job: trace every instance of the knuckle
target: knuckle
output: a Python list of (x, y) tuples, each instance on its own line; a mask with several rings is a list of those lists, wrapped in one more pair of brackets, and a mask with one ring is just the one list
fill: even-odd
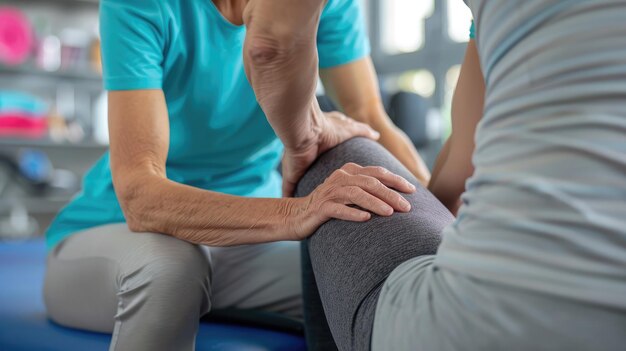
[(346, 120), (348, 119), (346, 115), (345, 114), (338, 111), (333, 111), (332, 113), (332, 117), (342, 120)]
[(365, 186), (369, 188), (376, 188), (381, 186), (382, 184), (380, 181), (372, 177), (367, 177), (365, 180)]
[(338, 217), (342, 215), (342, 208), (340, 206), (336, 206), (335, 208), (334, 206), (333, 213), (335, 217)]
[(395, 175), (394, 173), (394, 180), (400, 183), (403, 183), (408, 181), (403, 177), (399, 175)]
[(358, 166), (355, 163), (351, 162), (347, 163), (342, 167), (342, 169), (349, 170), (355, 169)]
[(343, 171), (339, 172), (338, 177), (340, 180), (345, 181), (351, 176), (350, 173), (347, 172), (342, 170)]
[(406, 200), (403, 196), (399, 194), (394, 192), (396, 197), (396, 201), (398, 205), (403, 205), (406, 201)]
[(321, 195), (322, 193), (325, 201), (325, 197), (327, 197), (330, 193), (331, 195), (335, 187), (334, 184), (330, 183), (327, 183), (325, 187), (321, 188), (322, 190)]
[(344, 170), (340, 169), (338, 169), (333, 172), (329, 178), (329, 179), (334, 180), (340, 179), (346, 175), (346, 173)]
[(386, 188), (384, 193), (384, 197), (389, 203), (396, 202), (400, 202), (400, 199), (398, 194), (394, 191), (392, 189)]
[(360, 195), (361, 189), (358, 187), (354, 186), (350, 186), (346, 188), (347, 195), (351, 198), (354, 198)]
[(385, 175), (389, 173), (390, 173), (386, 168), (379, 166), (375, 166), (374, 169), (377, 173), (381, 175)]

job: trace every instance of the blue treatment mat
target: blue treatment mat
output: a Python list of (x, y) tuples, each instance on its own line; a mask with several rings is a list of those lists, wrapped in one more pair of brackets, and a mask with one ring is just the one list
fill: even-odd
[[(108, 350), (111, 335), (87, 332), (65, 328), (55, 324), (47, 319), (42, 298), (42, 290), (46, 253), (45, 244), (41, 239), (36, 241), (0, 243), (0, 351), (72, 351), (76, 350), (103, 351)], [(200, 326), (196, 344), (196, 350), (227, 351), (233, 350), (242, 351), (306, 351), (303, 337), (296, 335), (271, 330), (239, 325), (209, 322), (203, 322)]]

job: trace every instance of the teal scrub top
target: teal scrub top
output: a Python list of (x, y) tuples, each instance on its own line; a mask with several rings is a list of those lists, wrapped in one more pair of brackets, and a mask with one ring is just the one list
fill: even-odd
[[(163, 89), (169, 114), (170, 140), (166, 169), (167, 176), (170, 180), (203, 189), (235, 195), (251, 197), (279, 197), (281, 180), (277, 168), (282, 152), (282, 145), (272, 129), (258, 103), (245, 74), (242, 53), (246, 30), (244, 26), (237, 26), (227, 21), (210, 0), (102, 0), (100, 7), (100, 26), (102, 45), (104, 84), (106, 90)], [(73, 233), (100, 225), (124, 222), (124, 216), (113, 189), (108, 151), (84, 177), (83, 190), (58, 214), (46, 234), (48, 247), (51, 248)], [(321, 16), (317, 39), (320, 68), (326, 68), (341, 65), (366, 57), (370, 49), (358, 0), (329, 0)]]

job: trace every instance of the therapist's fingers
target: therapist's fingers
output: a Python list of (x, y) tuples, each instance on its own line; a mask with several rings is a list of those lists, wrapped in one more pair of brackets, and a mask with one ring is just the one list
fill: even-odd
[(375, 166), (371, 166), (363, 167), (353, 163), (348, 163), (342, 167), (343, 170), (353, 175), (362, 175), (372, 177), (378, 180), (386, 186), (397, 190), (404, 193), (412, 193), (416, 191), (416, 187), (406, 179), (390, 171), (383, 167)]
[[(406, 212), (410, 211), (411, 207), (409, 202), (397, 192), (386, 186), (378, 179), (365, 175), (360, 174), (356, 175), (349, 175), (346, 180), (347, 184), (357, 187), (372, 196), (367, 198), (367, 200), (377, 204), (381, 203), (387, 206), (380, 207), (384, 213), (375, 212), (380, 215), (391, 215), (395, 209), (395, 211)], [(356, 205), (363, 207), (361, 203), (355, 203)]]
[(333, 145), (327, 145), (329, 148), (355, 137), (365, 137), (373, 140), (377, 140), (380, 138), (380, 134), (368, 125), (357, 121), (339, 112), (331, 112), (325, 114), (330, 125), (326, 132), (333, 135), (327, 138), (333, 141)]

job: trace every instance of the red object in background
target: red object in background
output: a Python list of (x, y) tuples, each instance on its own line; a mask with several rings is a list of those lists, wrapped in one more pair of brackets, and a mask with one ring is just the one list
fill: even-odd
[(0, 137), (10, 137), (33, 138), (43, 138), (47, 133), (47, 118), (40, 116), (34, 116), (21, 113), (0, 113)]
[(0, 62), (9, 65), (17, 65), (23, 63), (28, 57), (31, 52), (34, 38), (32, 29), (28, 18), (18, 9), (10, 7), (0, 7)]

